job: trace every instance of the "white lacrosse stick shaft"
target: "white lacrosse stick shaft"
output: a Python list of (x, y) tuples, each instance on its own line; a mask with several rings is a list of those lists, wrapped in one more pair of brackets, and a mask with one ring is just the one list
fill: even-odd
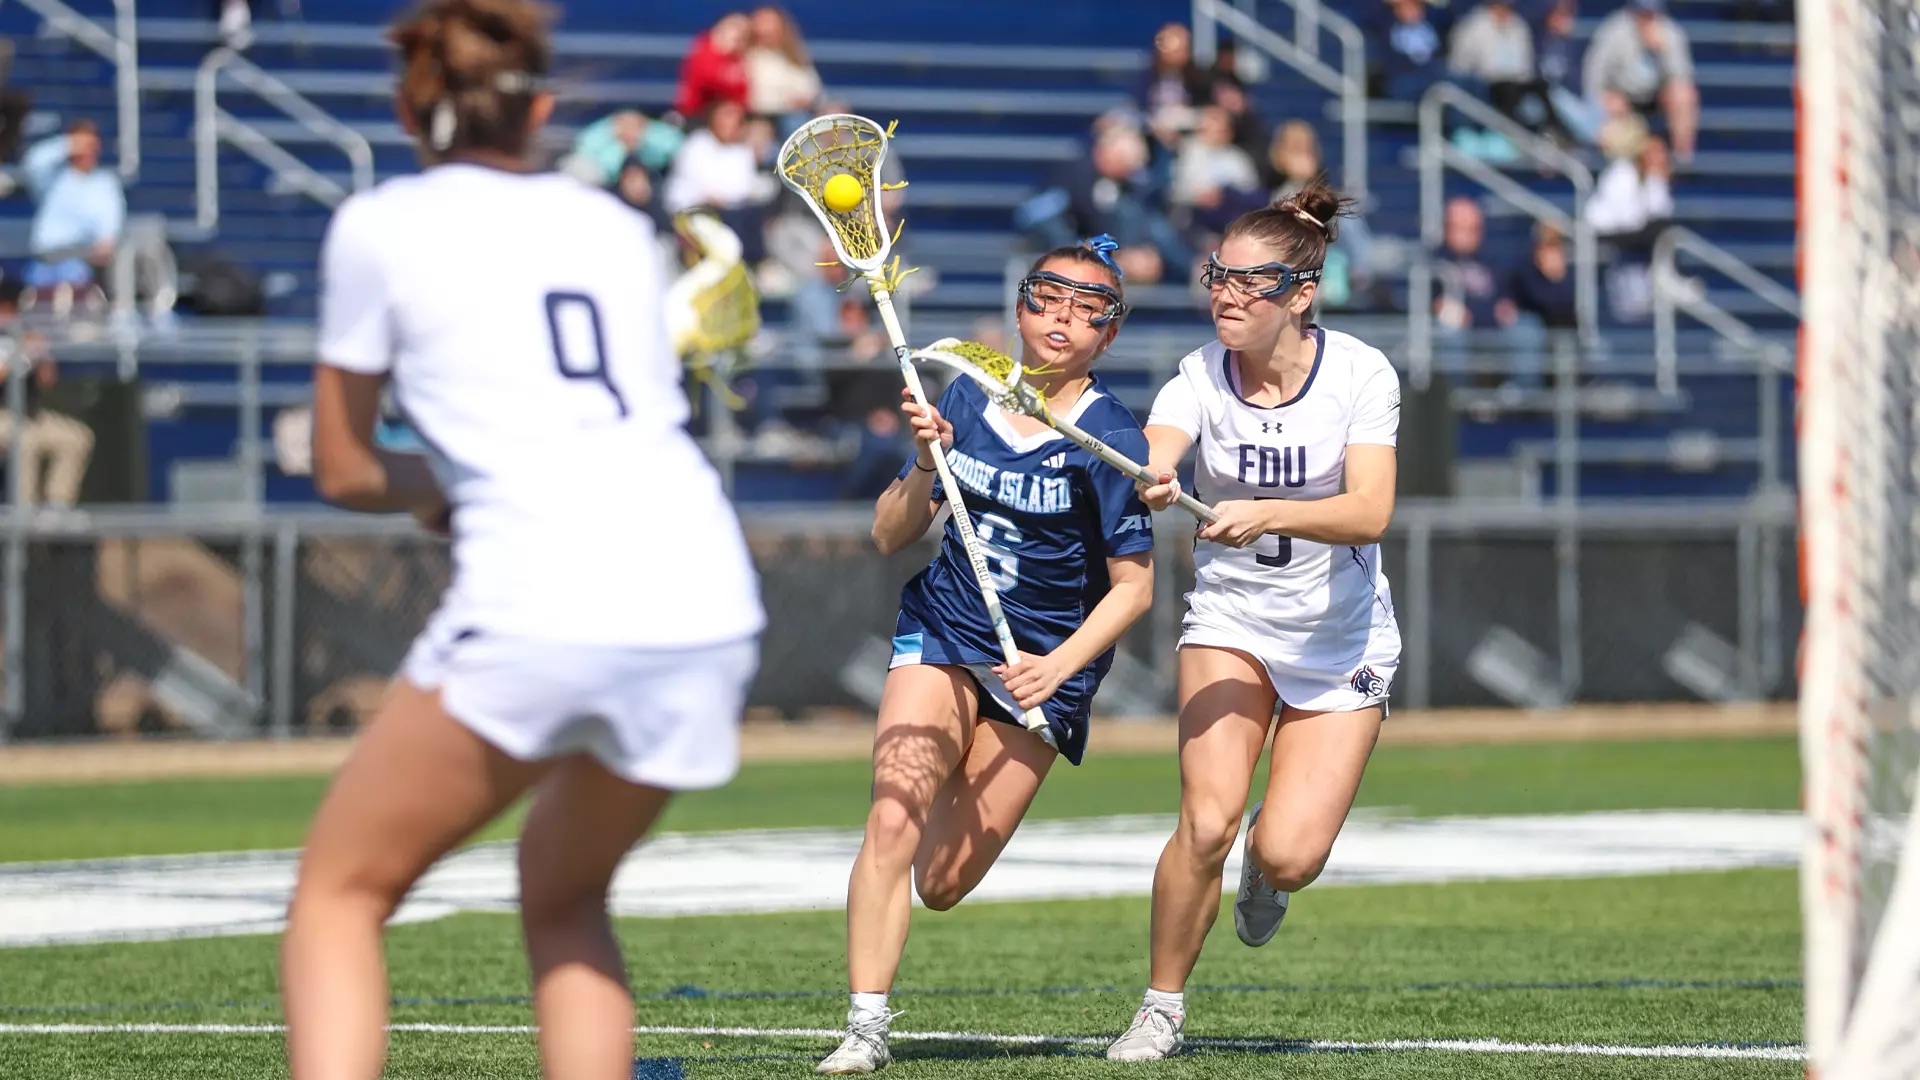
[[(1007, 664), (1011, 666), (1019, 662), (1020, 654), (1009, 628), (981, 546), (962, 496), (963, 491), (953, 475), (942, 443), (937, 439), (931, 444), (936, 470), (945, 492), (947, 502)], [(897, 358), (904, 382), (915, 402), (924, 409), (930, 405), (893, 307), (890, 291), (870, 277), (869, 281), (873, 298)], [(1039, 707), (1025, 710), (1020, 720), (1027, 729), (1041, 735), (1050, 745), (1054, 744), (1047, 720)]]

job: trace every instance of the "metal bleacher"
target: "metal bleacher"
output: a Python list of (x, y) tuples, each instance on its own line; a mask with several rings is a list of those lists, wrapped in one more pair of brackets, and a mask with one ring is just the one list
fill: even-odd
[[(1090, 121), (1132, 97), (1155, 26), (1188, 18), (1186, 0), (1062, 7), (1041, 17), (1019, 0), (932, 0), (883, 13), (822, 2), (792, 2), (833, 100), (901, 125), (897, 149), (911, 179), (905, 210), (914, 259), (938, 273), (939, 287), (914, 300), (915, 337), (964, 330), (1003, 309), (1013, 206), (1080, 154)], [(1676, 393), (1654, 393), (1648, 366), (1656, 344), (1647, 327), (1604, 327), (1604, 352), (1582, 373), (1606, 384), (1575, 406), (1582, 495), (1743, 496), (1772, 476), (1791, 476), (1790, 452), (1765, 437), (1765, 416), (1792, 409), (1788, 380), (1768, 379), (1712, 331), (1688, 321), (1677, 340), (1685, 364)], [(166, 214), (184, 251), (205, 245), (270, 277), (273, 315), (308, 320), (314, 311), (314, 259), (329, 209), (288, 176), (229, 145), (220, 146), (219, 220), (210, 235), (196, 228), (195, 79), (218, 41), (201, 5), (179, 0), (140, 3), (141, 166), (128, 195), (134, 212)], [(1704, 106), (1700, 154), (1676, 180), (1678, 220), (1774, 281), (1793, 289), (1795, 231), (1791, 28), (1732, 23), (1730, 0), (1674, 0), (1692, 44)], [(414, 153), (392, 117), (390, 61), (379, 36), (389, 5), (368, 0), (333, 0), (295, 23), (262, 18), (244, 60), (365, 137), (379, 177), (414, 169)], [(571, 2), (562, 30), (557, 137), (618, 107), (666, 108), (689, 35), (721, 11), (721, 4), (647, 5), (646, 33), (636, 33), (634, 4)], [(1513, 469), (1516, 495), (1551, 495), (1558, 479), (1539, 447), (1558, 430), (1550, 396), (1490, 395), (1464, 381), (1454, 388), (1454, 451), (1467, 470)], [(14, 82), (32, 87), (43, 126), (77, 114), (99, 119), (113, 138), (113, 67), (14, 5), (0, 6), (0, 30), (17, 42)], [(1415, 242), (1420, 234), (1419, 137), (1412, 103), (1374, 103), (1368, 108), (1369, 223), (1376, 233)], [(1112, 380), (1131, 404), (1145, 405), (1154, 377), (1205, 336), (1204, 315), (1185, 288), (1169, 286), (1136, 295), (1141, 313), (1115, 353)], [(315, 177), (351, 187), (341, 149), (257, 94), (223, 78), (218, 104), (288, 153)], [(232, 454), (232, 414), (210, 407), (161, 418), (154, 428), (153, 495), (167, 496), (168, 462)], [(1251, 96), (1269, 123), (1299, 115), (1314, 121), (1334, 162), (1340, 134), (1325, 88), (1276, 63)], [(1722, 277), (1691, 266), (1711, 303), (1776, 339), (1791, 337), (1792, 319)], [(1517, 259), (1532, 221), (1489, 199), (1488, 255)], [(1408, 330), (1404, 313), (1328, 317), (1398, 356)], [(1568, 191), (1523, 164), (1502, 167), (1508, 176), (1564, 206)], [(151, 383), (219, 378), (218, 373), (158, 362), (144, 373)], [(297, 396), (300, 370), (272, 374), (282, 396)], [(1583, 34), (1619, 0), (1585, 4)], [(1036, 41), (1032, 23), (1043, 17), (1054, 45), (998, 44)], [(74, 2), (83, 15), (105, 19), (105, 1)], [(19, 197), (0, 205), (0, 214), (24, 215), (30, 208)], [(292, 482), (269, 486), (285, 499), (309, 494)], [(1455, 175), (1447, 192), (1478, 193)], [(778, 476), (755, 490), (783, 492)]]

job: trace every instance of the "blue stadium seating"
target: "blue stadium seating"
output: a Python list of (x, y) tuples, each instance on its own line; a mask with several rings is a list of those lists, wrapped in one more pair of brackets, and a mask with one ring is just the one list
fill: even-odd
[[(1014, 249), (1011, 206), (1078, 153), (1089, 120), (1130, 95), (1158, 24), (1187, 18), (1189, 5), (1173, 1), (1048, 6), (1043, 17), (1026, 0), (925, 0), (900, 6), (793, 1), (831, 93), (860, 111), (901, 120), (900, 152), (912, 178), (907, 213), (916, 258), (940, 272), (941, 288), (918, 303), (916, 315), (946, 329), (999, 306), (1005, 257)], [(1705, 108), (1700, 158), (1676, 183), (1680, 220), (1791, 288), (1794, 283), (1792, 55), (1729, 18), (1730, 0), (1685, 0), (1674, 5), (1691, 34)], [(1635, 451), (1599, 452), (1581, 475), (1582, 494), (1740, 495), (1752, 489), (1758, 469), (1731, 452), (1704, 470), (1682, 471), (1654, 450), (1676, 433), (1708, 432), (1731, 447), (1753, 438), (1760, 383), (1742, 374), (1689, 374), (1673, 407), (1637, 411), (1628, 421), (1584, 415), (1581, 438), (1594, 445), (1612, 441)], [(662, 109), (671, 95), (681, 47), (723, 7), (708, 0), (679, 5), (604, 1), (569, 3), (562, 42), (564, 85), (560, 125), (580, 125), (620, 105)], [(280, 24), (264, 16), (249, 58), (369, 135), (381, 176), (411, 169), (414, 157), (390, 116), (388, 57), (371, 45), (395, 5), (373, 0), (328, 0), (322, 24)], [(193, 73), (213, 42), (206, 4), (179, 0), (142, 0), (143, 160), (132, 206), (188, 224), (193, 220)], [(222, 219), (211, 246), (292, 286), (273, 302), (276, 315), (311, 316), (314, 255), (327, 211), (307, 197), (272, 190), (270, 172), (230, 148), (222, 148)], [(87, 114), (112, 128), (111, 67), (62, 39), (38, 37), (38, 19), (16, 5), (0, 6), (0, 30), (20, 44), (14, 79), (33, 88), (37, 107), (61, 118)], [(1375, 108), (1369, 150), (1376, 232), (1418, 236), (1417, 135), (1409, 108)], [(232, 413), (207, 406), (156, 428), (153, 491), (164, 496), (171, 460), (231, 454)], [(1517, 448), (1552, 434), (1550, 414), (1507, 409), (1485, 418), (1463, 411), (1457, 445), (1463, 461), (1512, 461)], [(1322, 90), (1283, 68), (1256, 89), (1255, 103), (1269, 123), (1300, 115), (1314, 121), (1336, 163), (1339, 134)], [(257, 101), (223, 91), (222, 106), (276, 136), (316, 169), (344, 178), (345, 160)], [(757, 469), (742, 494), (796, 497), (824, 491), (818, 477)], [(1489, 203), (1489, 254), (1518, 258), (1529, 222)], [(1777, 333), (1791, 323), (1708, 276), (1709, 296), (1731, 311)], [(1564, 205), (1571, 200), (1567, 185), (1516, 167), (1508, 175)], [(615, 34), (645, 55), (615, 60), (591, 55), (593, 35)], [(1404, 319), (1361, 322), (1389, 350), (1398, 347)], [(1615, 356), (1646, 351), (1643, 331), (1613, 331)], [(1698, 332), (1686, 338), (1687, 355), (1707, 355), (1712, 339)], [(213, 376), (164, 368), (148, 370), (149, 379)], [(1205, 324), (1191, 312), (1169, 320), (1201, 334)], [(274, 482), (275, 494), (306, 497), (302, 484)], [(0, 213), (23, 215), (31, 209), (17, 196)], [(1614, 0), (1585, 10), (1588, 30)], [(1552, 492), (1552, 469), (1546, 468), (1537, 490)], [(104, 17), (105, 0), (77, 4)], [(1478, 193), (1454, 176), (1448, 191)]]

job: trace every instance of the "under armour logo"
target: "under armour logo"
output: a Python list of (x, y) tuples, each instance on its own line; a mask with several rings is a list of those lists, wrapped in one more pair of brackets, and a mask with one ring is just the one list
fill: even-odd
[(1282, 432), (1283, 429), (1281, 421), (1262, 421), (1260, 426), (1263, 433), (1271, 433), (1276, 434)]
[(1051, 456), (1043, 460), (1043, 466), (1050, 468), (1060, 468), (1065, 466), (1067, 456), (1065, 452), (1061, 452)]

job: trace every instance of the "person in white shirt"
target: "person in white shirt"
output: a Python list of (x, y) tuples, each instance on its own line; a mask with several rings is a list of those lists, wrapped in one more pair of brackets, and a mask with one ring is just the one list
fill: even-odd
[[(343, 202), (323, 242), (319, 359), (314, 379), (313, 462), (316, 487), (329, 502), (364, 512), (410, 511), (452, 535), (454, 579), (318, 810), (306, 843), (284, 939), (282, 980), (293, 1080), (380, 1074), (389, 994), (382, 962), (381, 929), (416, 880), (439, 858), (528, 793), (533, 796), (519, 845), (520, 905), (546, 1077), (624, 1079), (632, 1072), (632, 998), (605, 904), (613, 871), (676, 791), (721, 786), (738, 770), (740, 710), (757, 665), (763, 614), (742, 531), (715, 472), (682, 428), (689, 409), (661, 307), (665, 286), (651, 224), (608, 193), (527, 165), (553, 97), (541, 86), (551, 58), (543, 6), (532, 0), (426, 0), (391, 31), (402, 62), (396, 109), (428, 167)], [(387, 388), (428, 451), (414, 456), (375, 447), (374, 429)]]
[(1261, 754), (1271, 733), (1273, 755), (1266, 797), (1250, 821), (1234, 923), (1243, 943), (1262, 946), (1277, 932), (1290, 894), (1317, 878), (1348, 812), (1383, 719), (1401, 645), (1378, 546), (1394, 504), (1400, 382), (1379, 350), (1310, 321), (1321, 266), (1350, 200), (1318, 182), (1271, 206), (1242, 216), (1229, 228), (1204, 271), (1218, 338), (1190, 354), (1156, 399), (1145, 430), (1151, 450), (1148, 467), (1162, 481), (1141, 492), (1148, 506), (1164, 510), (1179, 492), (1174, 470), (1190, 448), (1197, 448), (1196, 488), (1220, 516), (1195, 539), (1196, 580), (1179, 645), (1181, 813), (1154, 875), (1149, 990), (1131, 1026), (1107, 1051), (1109, 1060), (1157, 1060), (1179, 1051), (1185, 1012), (1183, 991), (1217, 912), (1224, 868)]

